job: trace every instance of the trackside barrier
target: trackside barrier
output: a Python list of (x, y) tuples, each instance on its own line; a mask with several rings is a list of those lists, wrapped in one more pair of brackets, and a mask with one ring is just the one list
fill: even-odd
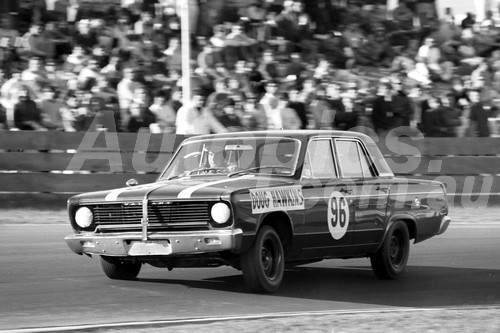
[[(82, 132), (70, 133), (66, 132), (10, 131), (0, 131), (0, 208), (30, 207), (35, 208), (64, 208), (68, 197), (78, 193), (122, 187), (128, 179), (135, 178), (141, 183), (154, 181), (184, 137), (171, 134), (96, 132)], [(382, 139), (377, 143), (395, 174), (402, 177), (432, 179), (444, 182), (447, 186), (450, 203), (458, 207), (486, 207), (500, 204), (500, 138), (439, 138), (405, 137), (388, 143)]]

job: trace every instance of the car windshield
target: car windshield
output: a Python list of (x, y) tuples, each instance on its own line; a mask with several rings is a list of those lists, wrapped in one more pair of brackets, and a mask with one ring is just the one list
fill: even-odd
[(171, 162), (163, 173), (160, 179), (170, 179), (191, 176), (211, 174), (219, 174), (229, 176), (248, 173), (275, 174), (289, 176), (295, 174), (300, 146), (300, 141), (296, 139), (277, 137), (253, 138), (230, 138), (194, 141), (189, 141), (180, 147)]

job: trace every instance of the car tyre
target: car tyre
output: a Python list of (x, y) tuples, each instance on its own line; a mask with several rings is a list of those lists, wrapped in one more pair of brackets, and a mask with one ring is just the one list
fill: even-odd
[(268, 293), (276, 291), (280, 287), (284, 273), (284, 252), (281, 240), (279, 236), (273, 228), (269, 226), (263, 226), (258, 233), (254, 243), (248, 251), (241, 256), (241, 267), (244, 279), (250, 290), (261, 293)]
[(135, 279), (138, 275), (140, 271), (142, 266), (141, 262), (137, 262), (121, 260), (117, 258), (105, 256), (100, 256), (100, 261), (102, 269), (106, 276), (111, 279), (124, 280), (131, 280)]
[(408, 229), (406, 225), (403, 221), (397, 221), (391, 225), (380, 249), (370, 257), (372, 269), (377, 277), (381, 279), (396, 279), (400, 277), (406, 269), (409, 253), (410, 246)]

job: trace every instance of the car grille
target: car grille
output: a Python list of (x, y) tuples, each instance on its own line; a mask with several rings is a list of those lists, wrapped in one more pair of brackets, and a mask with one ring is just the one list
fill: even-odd
[[(198, 230), (207, 230), (209, 227), (210, 216), (209, 209), (211, 205), (206, 202), (150, 202), (148, 205), (148, 217), (149, 221), (148, 228), (149, 231), (175, 231)], [(96, 231), (103, 232), (130, 231), (140, 231), (142, 227), (141, 223), (142, 215), (142, 203), (123, 203), (117, 204), (98, 205), (93, 207), (94, 220), (97, 227)]]

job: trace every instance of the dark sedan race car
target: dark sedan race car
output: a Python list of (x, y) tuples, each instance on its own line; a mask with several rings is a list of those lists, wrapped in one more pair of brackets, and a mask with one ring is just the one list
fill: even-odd
[(139, 185), (131, 179), (124, 188), (81, 194), (68, 199), (69, 218), (75, 233), (64, 238), (74, 253), (99, 256), (103, 271), (110, 279), (136, 279), (143, 264), (170, 269), (177, 267), (213, 267), (228, 265), (240, 270), (249, 289), (255, 292), (274, 292), (280, 287), (286, 267), (334, 258), (342, 259), (369, 257), (375, 275), (382, 279), (395, 279), (406, 271), (411, 239), (416, 243), (445, 232), (450, 222), (444, 184), (434, 181), (396, 178), (372, 139), (360, 133), (340, 131), (264, 131), (195, 136), (183, 141), (155, 183)]

